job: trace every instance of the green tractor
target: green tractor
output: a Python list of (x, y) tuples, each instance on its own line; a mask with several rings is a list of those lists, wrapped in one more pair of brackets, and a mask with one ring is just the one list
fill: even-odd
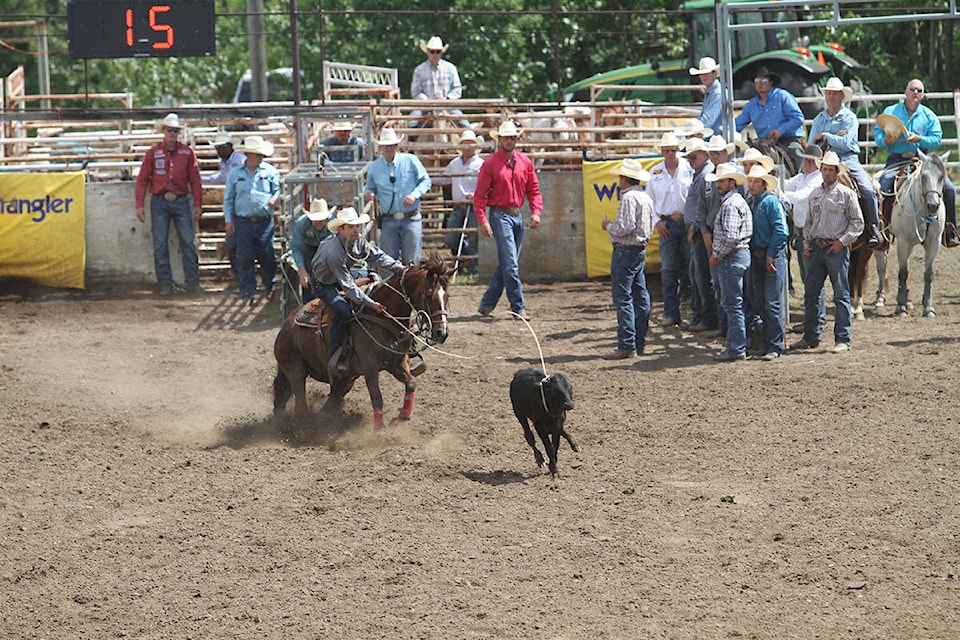
[[(856, 74), (861, 65), (837, 44), (811, 45), (797, 27), (782, 27), (777, 23), (798, 21), (797, 9), (793, 7), (767, 8), (753, 12), (737, 12), (732, 14), (738, 24), (770, 23), (770, 29), (733, 32), (734, 90), (735, 99), (748, 99), (754, 95), (753, 79), (758, 68), (764, 66), (781, 77), (781, 86), (798, 97), (819, 97), (818, 85), (825, 83), (828, 77), (836, 75), (857, 92), (865, 89)], [(598, 74), (564, 88), (562, 94), (563, 101), (590, 101), (590, 87), (597, 85), (634, 85), (637, 89), (608, 91), (601, 94), (600, 100), (638, 99), (655, 103), (678, 102), (675, 91), (643, 90), (644, 85), (671, 85), (696, 84), (698, 79), (689, 75), (688, 68), (697, 65), (701, 57), (717, 57), (715, 6), (714, 0), (690, 0), (681, 5), (682, 10), (689, 12), (691, 40), (688, 60), (657, 61)], [(807, 117), (812, 117), (822, 106), (805, 102), (801, 106)], [(759, 2), (764, 0), (735, 0), (739, 2)]]

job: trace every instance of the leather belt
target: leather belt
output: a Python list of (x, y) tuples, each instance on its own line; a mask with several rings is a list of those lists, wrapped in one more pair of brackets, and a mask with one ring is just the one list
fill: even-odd
[(396, 212), (392, 214), (392, 218), (399, 220), (406, 218), (414, 217), (416, 215), (420, 213), (420, 209), (407, 212)]
[(612, 244), (614, 248), (626, 248), (641, 249), (645, 249), (646, 244), (634, 245), (636, 244), (626, 244), (613, 242)]
[(520, 207), (490, 207), (490, 211), (493, 213), (498, 213), (511, 216), (520, 216)]
[(238, 218), (245, 220), (255, 223), (258, 223), (268, 219), (268, 216), (241, 216)]
[(821, 248), (830, 246), (835, 241), (831, 239), (814, 238), (810, 240), (812, 243)]
[(662, 220), (683, 221), (684, 217), (682, 213), (675, 213), (671, 214), (665, 215), (661, 215), (658, 217)]

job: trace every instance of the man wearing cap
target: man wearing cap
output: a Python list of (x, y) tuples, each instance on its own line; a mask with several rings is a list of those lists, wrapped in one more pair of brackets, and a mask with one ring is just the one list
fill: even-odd
[(706, 143), (702, 139), (692, 138), (686, 142), (684, 155), (694, 172), (684, 207), (684, 221), (687, 226), (687, 239), (690, 257), (689, 274), (691, 285), (691, 302), (692, 316), (689, 331), (702, 331), (715, 330), (718, 324), (716, 296), (712, 286), (708, 254), (704, 242), (703, 234), (707, 231), (706, 222), (710, 205), (705, 177), (713, 172), (715, 165), (710, 161)]
[[(442, 184), (451, 183), (452, 211), (446, 222), (447, 229), (460, 229), (468, 227), (477, 228), (477, 220), (473, 208), (474, 195), (477, 185), (478, 175), (484, 160), (475, 152), (484, 140), (469, 128), (460, 133), (460, 154), (448, 163), (444, 170), (444, 177), (436, 182)], [(474, 257), (478, 255), (478, 239), (474, 236), (462, 233), (449, 233), (444, 236), (444, 242), (455, 256)], [(458, 260), (458, 270), (468, 274), (475, 274), (477, 270), (477, 262), (470, 261), (460, 264)]]
[[(788, 220), (792, 222), (793, 228), (793, 238), (790, 245), (796, 255), (802, 283), (806, 284), (806, 264), (803, 256), (804, 248), (802, 231), (808, 216), (810, 194), (817, 188), (822, 185), (822, 178), (818, 164), (824, 154), (818, 145), (808, 145), (801, 155), (801, 171), (785, 181), (780, 194), (787, 210)], [(825, 316), (825, 290), (821, 288), (819, 303), (821, 325)]]
[(754, 85), (757, 95), (750, 99), (735, 120), (736, 131), (742, 131), (747, 125), (752, 123), (758, 137), (779, 144), (789, 151), (794, 160), (794, 166), (800, 166), (800, 160), (797, 154), (803, 150), (803, 114), (795, 97), (789, 92), (779, 87), (781, 77), (769, 71), (766, 66), (760, 66), (755, 74)]
[(731, 362), (745, 359), (747, 346), (743, 302), (743, 280), (750, 263), (749, 245), (752, 234), (752, 214), (746, 201), (736, 187), (745, 184), (746, 178), (733, 163), (725, 163), (718, 166), (715, 173), (709, 175), (704, 179), (715, 184), (721, 205), (715, 222), (710, 263), (717, 267), (722, 299), (721, 304), (727, 319), (726, 343), (724, 351), (714, 356), (714, 360), (720, 362)]
[(233, 170), (228, 176), (224, 196), (224, 214), (227, 235), (235, 235), (237, 246), (237, 275), (240, 283), (239, 296), (252, 307), (257, 303), (257, 288), (256, 265), (258, 264), (266, 299), (271, 299), (276, 278), (276, 260), (274, 250), (274, 212), (279, 206), (280, 175), (275, 167), (263, 160), (273, 154), (273, 146), (259, 135), (246, 136), (239, 149), (246, 157), (243, 165)]
[[(148, 149), (141, 164), (136, 183), (135, 194), (136, 216), (141, 223), (145, 220), (145, 203), (147, 191), (151, 194), (150, 202), (155, 272), (160, 287), (159, 296), (173, 295), (174, 287), (168, 244), (171, 222), (177, 231), (186, 288), (191, 293), (203, 292), (199, 282), (199, 260), (195, 241), (197, 225), (202, 214), (202, 190), (197, 159), (193, 149), (177, 140), (182, 129), (178, 114), (170, 113), (157, 123), (155, 128), (163, 133), (163, 140)], [(193, 210), (192, 214), (188, 194), (193, 197)]]
[(340, 163), (359, 162), (364, 160), (364, 140), (352, 135), (354, 123), (344, 120), (339, 120), (333, 124), (332, 130), (334, 135), (325, 139), (320, 142), (320, 148), (331, 162)]
[(390, 256), (407, 264), (420, 260), (422, 246), (422, 234), (421, 197), (429, 191), (432, 185), (431, 180), (424, 166), (414, 154), (398, 152), (398, 146), (403, 137), (392, 128), (387, 127), (382, 130), (378, 142), (380, 157), (369, 165), (364, 196), (367, 203), (377, 198), (379, 206), (380, 246)]
[(815, 116), (810, 131), (808, 143), (820, 146), (827, 145), (827, 150), (834, 151), (846, 167), (857, 184), (862, 204), (862, 211), (869, 235), (868, 246), (872, 248), (879, 248), (884, 242), (880, 229), (877, 208), (877, 202), (871, 179), (861, 164), (859, 158), (860, 145), (857, 139), (859, 125), (857, 117), (844, 103), (849, 102), (853, 94), (852, 89), (843, 85), (842, 80), (832, 76), (821, 90), (826, 103), (826, 108)]
[(343, 348), (352, 303), (363, 308), (369, 308), (381, 315), (385, 310), (384, 305), (375, 301), (359, 288), (356, 279), (366, 274), (359, 271), (368, 265), (386, 270), (387, 277), (403, 268), (402, 264), (368, 241), (361, 235), (362, 229), (371, 219), (367, 214), (360, 214), (352, 207), (344, 207), (326, 225), (331, 235), (322, 241), (312, 260), (312, 273), (317, 286), (316, 295), (330, 306), (333, 312), (329, 341), (328, 381), (334, 380), (338, 373), (345, 373), (346, 369)]
[(478, 312), (482, 316), (489, 318), (505, 290), (512, 314), (527, 317), (518, 262), (524, 234), (523, 216), (520, 209), (526, 199), (531, 210), (530, 228), (535, 230), (540, 224), (543, 203), (538, 179), (531, 160), (516, 149), (520, 132), (513, 121), (500, 123), (497, 133), (498, 150), (485, 159), (481, 167), (474, 197), (474, 207), (481, 234), (485, 237), (493, 237), (497, 245), (498, 265), (480, 302)]
[[(427, 56), (427, 60), (418, 65), (414, 70), (411, 81), (410, 96), (415, 100), (441, 101), (446, 100), (460, 100), (462, 93), (462, 86), (457, 67), (448, 61), (442, 58), (450, 44), (444, 44), (440, 36), (433, 36), (426, 43), (420, 42), (420, 48)], [(466, 129), (470, 124), (465, 120), (460, 120), (459, 126)], [(416, 120), (412, 120), (408, 126), (415, 129), (420, 123)], [(463, 115), (461, 110), (449, 110), (450, 115)], [(422, 116), (422, 111), (417, 110), (410, 113), (415, 116)]]
[(764, 361), (776, 360), (783, 353), (785, 325), (781, 299), (788, 271), (787, 250), (788, 233), (786, 215), (781, 201), (774, 193), (778, 186), (778, 179), (760, 165), (752, 167), (747, 176), (747, 186), (751, 197), (752, 233), (750, 242), (751, 262), (746, 278), (746, 295), (750, 317), (745, 317), (745, 324), (757, 333), (757, 342), (762, 344), (759, 354)]
[(645, 258), (645, 248), (652, 235), (654, 220), (653, 201), (640, 185), (649, 181), (650, 175), (636, 159), (625, 159), (618, 170), (611, 171), (619, 176), (620, 202), (615, 220), (610, 221), (605, 214), (600, 225), (608, 232), (613, 248), (611, 263), (611, 288), (618, 324), (616, 350), (602, 357), (607, 360), (621, 360), (643, 354), (648, 327), (651, 305), (644, 274)]
[(665, 327), (679, 325), (681, 321), (680, 309), (681, 285), (689, 280), (689, 246), (687, 242), (687, 229), (684, 220), (684, 206), (694, 173), (687, 160), (679, 156), (679, 140), (672, 131), (662, 134), (658, 148), (664, 159), (650, 170), (651, 178), (646, 189), (654, 201), (654, 209), (659, 219), (656, 226), (659, 236), (659, 250), (661, 261), (661, 280), (664, 311), (661, 326)]
[[(904, 101), (887, 107), (877, 119), (874, 129), (874, 138), (877, 144), (889, 152), (880, 182), (883, 199), (884, 220), (889, 221), (893, 203), (893, 190), (897, 172), (894, 168), (909, 162), (919, 151), (930, 153), (940, 145), (942, 138), (942, 125), (934, 112), (921, 103), (924, 95), (924, 83), (918, 79), (911, 79), (907, 84)], [(947, 174), (945, 183), (943, 197), (947, 222), (944, 238), (945, 245), (952, 248), (960, 245), (957, 235), (956, 198), (956, 188)]]
[(316, 297), (312, 284), (311, 273), (308, 268), (321, 242), (332, 234), (327, 228), (327, 222), (337, 207), (329, 208), (325, 199), (321, 198), (314, 198), (302, 216), (298, 218), (291, 228), (290, 237), (290, 251), (298, 271), (302, 294), (302, 302), (305, 304)]
[(722, 134), (721, 86), (718, 80), (719, 70), (717, 62), (712, 57), (702, 57), (699, 62), (699, 66), (690, 68), (688, 73), (692, 76), (698, 76), (704, 87), (704, 98), (698, 119), (702, 122), (704, 127), (711, 129), (715, 134)]
[(809, 199), (809, 213), (803, 232), (807, 276), (804, 299), (804, 334), (802, 339), (790, 345), (790, 349), (810, 349), (819, 346), (821, 331), (818, 299), (828, 276), (834, 292), (835, 318), (834, 332), (835, 345), (826, 350), (833, 353), (842, 353), (850, 349), (851, 308), (848, 275), (851, 245), (863, 231), (863, 219), (855, 192), (838, 182), (841, 161), (835, 152), (827, 151), (819, 163), (823, 182), (822, 186), (814, 190)]
[[(201, 177), (202, 184), (225, 184), (229, 173), (234, 169), (244, 164), (245, 156), (234, 148), (232, 138), (228, 132), (222, 131), (217, 133), (213, 142), (219, 161), (219, 169), (216, 173)], [(238, 273), (236, 243), (235, 235), (225, 235), (225, 246), (232, 271), (235, 277)]]

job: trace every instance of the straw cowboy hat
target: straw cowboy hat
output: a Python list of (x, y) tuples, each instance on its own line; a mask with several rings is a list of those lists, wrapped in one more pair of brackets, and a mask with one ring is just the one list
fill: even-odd
[(772, 170), (775, 164), (773, 159), (763, 154), (757, 148), (748, 148), (745, 152), (742, 158), (742, 161), (747, 162), (757, 162), (768, 172)]
[(689, 67), (689, 74), (692, 76), (700, 75), (720, 70), (719, 67), (715, 59), (711, 57), (702, 57), (699, 62), (699, 67)]
[(305, 214), (310, 221), (322, 221), (328, 219), (336, 209), (336, 206), (329, 208), (325, 199), (321, 198), (314, 198), (311, 202), (308, 208), (305, 208)]
[(626, 157), (621, 163), (620, 168), (613, 168), (608, 172), (612, 175), (616, 175), (623, 176), (634, 179), (642, 183), (647, 183), (650, 179), (650, 173), (644, 169), (640, 161)]
[(825, 164), (839, 168), (843, 164), (836, 153), (832, 151), (828, 151), (823, 155), (822, 159), (816, 162), (818, 167), (820, 167)]
[(460, 136), (459, 144), (471, 144), (480, 145), (484, 142), (482, 136), (477, 136), (475, 132), (471, 129), (465, 129)]
[(701, 137), (707, 139), (714, 134), (711, 128), (705, 127), (701, 121), (697, 119), (691, 119), (682, 124), (682, 125), (673, 131), (678, 137), (689, 138)]
[(262, 136), (247, 136), (238, 148), (239, 152), (258, 154), (264, 156), (271, 156), (274, 150), (273, 145), (269, 142), (265, 141)]
[(821, 148), (817, 145), (807, 145), (805, 148), (803, 153), (798, 153), (797, 155), (802, 158), (805, 158), (813, 160), (816, 162), (822, 160), (823, 156), (823, 152)]
[(733, 141), (735, 148), (739, 149), (740, 151), (744, 151), (748, 148), (748, 144), (744, 141), (743, 137), (740, 132), (735, 131), (732, 135)]
[(346, 225), (363, 225), (370, 221), (370, 217), (367, 213), (360, 214), (352, 207), (345, 207), (338, 211), (336, 217), (332, 219), (327, 223), (327, 227), (332, 233), (336, 233), (341, 226)]
[(444, 44), (439, 36), (432, 36), (425, 44), (422, 40), (419, 46), (422, 52), (426, 54), (430, 50), (440, 50), (445, 53), (450, 44)]
[(404, 136), (400, 135), (398, 136), (394, 128), (386, 127), (381, 132), (377, 144), (380, 146), (390, 146), (399, 144), (399, 142), (403, 140)]
[(733, 179), (737, 185), (741, 185), (746, 182), (747, 176), (740, 172), (735, 164), (729, 163), (721, 163), (716, 169), (715, 173), (706, 175), (704, 179), (708, 182), (715, 182), (724, 179)]
[(686, 156), (696, 152), (707, 152), (707, 143), (701, 138), (691, 138), (685, 142), (685, 151), (680, 154)]
[(735, 143), (727, 143), (723, 136), (719, 135), (715, 135), (711, 137), (706, 146), (706, 150), (709, 152), (719, 152), (724, 151), (728, 154), (732, 154), (735, 148)]
[(175, 113), (169, 113), (162, 119), (157, 121), (154, 128), (158, 131), (164, 131), (168, 128), (179, 129), (183, 128), (178, 115)]
[(823, 87), (819, 87), (821, 94), (825, 94), (826, 91), (842, 91), (844, 96), (843, 101), (845, 102), (849, 102), (853, 95), (853, 89), (847, 86), (844, 86), (843, 82), (837, 77), (831, 77)]
[(663, 133), (660, 140), (655, 146), (659, 150), (665, 147), (681, 147), (680, 142), (677, 136), (673, 131)]
[(341, 120), (334, 123), (332, 127), (332, 131), (353, 131), (354, 125), (351, 121)]
[(217, 147), (229, 145), (233, 145), (234, 143), (232, 137), (229, 133), (224, 131), (219, 131), (212, 142), (213, 146)]
[(894, 137), (898, 137), (900, 135), (907, 135), (908, 133), (904, 124), (900, 119), (893, 115), (889, 114), (881, 114), (877, 116), (876, 123), (885, 133)]
[(496, 133), (491, 132), (490, 136), (496, 139), (502, 137), (519, 137), (523, 130), (518, 128), (515, 122), (507, 120), (500, 124)]
[(746, 177), (749, 178), (762, 179), (766, 184), (768, 190), (774, 190), (778, 188), (779, 184), (777, 177), (772, 175), (760, 165), (754, 165), (750, 170)]

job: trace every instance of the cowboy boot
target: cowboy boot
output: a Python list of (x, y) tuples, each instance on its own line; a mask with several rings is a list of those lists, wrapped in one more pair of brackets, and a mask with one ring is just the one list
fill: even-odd
[(344, 347), (340, 346), (334, 352), (330, 358), (327, 365), (328, 378), (330, 382), (339, 377), (339, 376), (343, 371), (344, 367), (340, 362), (340, 358)]

